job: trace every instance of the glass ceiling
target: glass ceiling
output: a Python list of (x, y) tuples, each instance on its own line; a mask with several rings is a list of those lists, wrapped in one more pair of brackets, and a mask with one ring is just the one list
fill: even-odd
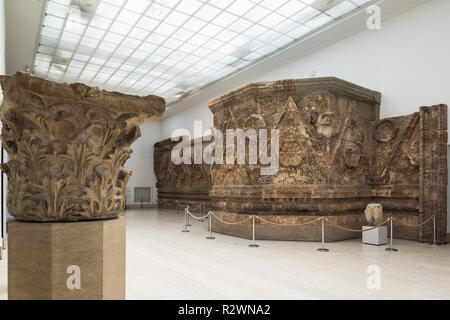
[(155, 94), (164, 97), (169, 104), (187, 94), (228, 75), (274, 52), (320, 27), (366, 4), (370, 0), (153, 0), (48, 0), (42, 29), (33, 69), (35, 75), (56, 81), (72, 83), (79, 82), (104, 89), (139, 95)]

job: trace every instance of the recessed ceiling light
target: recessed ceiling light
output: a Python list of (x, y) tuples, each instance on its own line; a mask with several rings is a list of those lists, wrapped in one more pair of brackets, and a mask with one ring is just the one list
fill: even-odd
[(312, 4), (311, 2), (311, 7), (315, 8), (317, 10), (324, 12), (337, 5), (343, 1), (344, 0), (315, 0)]

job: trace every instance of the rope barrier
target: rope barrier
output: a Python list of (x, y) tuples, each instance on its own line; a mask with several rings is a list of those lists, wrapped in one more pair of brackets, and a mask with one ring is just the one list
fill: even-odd
[(189, 210), (190, 209), (186, 209), (188, 214), (193, 218), (197, 220), (202, 220), (208, 217), (209, 214), (203, 215), (205, 216), (198, 217), (192, 214)]
[(314, 220), (303, 223), (295, 224), (289, 224), (279, 223), (264, 219), (265, 218), (258, 217), (256, 218), (262, 222), (273, 225), (283, 226), (288, 227), (302, 226), (311, 224), (321, 220), (321, 218), (314, 219)]
[(413, 225), (405, 223), (398, 224), (400, 225), (409, 227), (413, 227), (414, 228), (423, 226), (433, 219), (435, 216), (435, 214), (434, 214), (423, 222), (417, 225)]
[(251, 220), (252, 219), (251, 217), (253, 216), (250, 216), (247, 218), (241, 221), (237, 222), (232, 222), (226, 221), (220, 218), (214, 213), (212, 211), (212, 216), (213, 216), (219, 221), (225, 224), (230, 225), (236, 225), (244, 223)]
[(202, 206), (201, 202), (197, 207), (193, 208), (189, 208), (193, 211), (194, 211), (202, 207)]
[[(255, 220), (257, 219), (262, 222), (267, 224), (288, 227), (303, 226), (312, 224), (321, 221), (322, 223), (322, 247), (316, 250), (326, 252), (330, 251), (324, 247), (325, 242), (324, 237), (324, 225), (326, 222), (335, 227), (350, 232), (361, 233), (370, 231), (391, 222), (391, 241), (390, 248), (387, 248), (386, 251), (395, 252), (399, 250), (392, 247), (393, 233), (393, 222), (396, 218), (390, 217), (381, 223), (369, 228), (358, 230), (339, 225), (331, 221), (326, 217), (322, 217), (309, 221), (301, 223), (293, 224), (280, 223), (268, 220), (255, 215), (251, 215), (240, 221), (233, 222), (224, 220), (218, 216), (212, 211), (210, 211), (203, 216), (198, 217), (192, 214), (189, 210), (189, 205), (187, 205), (185, 209), (185, 228), (182, 232), (190, 232), (187, 228), (189, 226), (189, 216), (197, 220), (203, 221), (205, 218), (209, 217), (209, 230), (210, 234), (206, 239), (215, 239), (212, 235), (212, 216), (220, 222), (227, 225), (237, 225), (245, 223), (248, 221), (252, 220), (252, 233), (253, 243), (248, 246), (253, 247), (259, 247), (255, 242)], [(413, 225), (404, 223), (400, 225), (412, 227), (420, 227), (433, 220), (434, 226), (434, 245), (436, 242), (435, 236), (436, 231), (435, 220), (436, 214), (434, 214), (418, 225)]]
[(388, 223), (390, 220), (390, 218), (385, 221), (373, 227), (367, 229), (361, 230), (352, 229), (342, 226), (339, 225), (327, 219), (327, 222), (336, 227), (340, 229), (345, 230), (351, 232), (365, 232), (376, 229), (377, 228), (383, 225)]

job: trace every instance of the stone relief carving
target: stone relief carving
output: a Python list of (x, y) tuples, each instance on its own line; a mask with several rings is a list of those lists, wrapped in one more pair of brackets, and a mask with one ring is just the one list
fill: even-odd
[(408, 158), (410, 163), (414, 168), (418, 168), (419, 166), (419, 139), (418, 141), (417, 139), (411, 142), (407, 155), (407, 159)]
[(389, 142), (396, 138), (397, 130), (393, 121), (389, 120), (382, 120), (381, 122), (377, 124), (375, 131), (375, 137), (376, 141), (381, 142)]
[[(213, 180), (211, 172), (211, 166), (206, 164), (194, 164), (194, 140), (191, 141), (191, 164), (184, 164), (176, 165), (172, 162), (171, 155), (171, 149), (179, 142), (168, 139), (155, 144), (154, 149), (154, 168), (157, 179), (158, 197), (159, 204), (168, 208), (177, 208), (176, 201), (185, 204), (189, 203), (193, 204), (197, 202), (209, 203), (209, 192)], [(203, 148), (212, 142), (202, 142)]]
[(381, 204), (377, 204), (371, 203), (373, 204), (368, 204), (364, 212), (366, 220), (369, 224), (376, 225), (377, 225), (383, 222), (383, 208)]
[[(369, 203), (378, 202), (389, 215), (409, 215), (416, 218), (424, 211), (420, 207), (420, 199), (429, 197), (430, 192), (420, 184), (427, 178), (437, 180), (434, 174), (421, 172), (421, 162), (429, 162), (431, 167), (445, 162), (431, 158), (421, 159), (421, 150), (426, 147), (430, 155), (447, 137), (430, 130), (439, 127), (435, 122), (446, 117), (446, 108), (429, 107), (429, 120), (421, 125), (425, 116), (418, 112), (410, 115), (380, 120), (379, 115), (380, 94), (335, 78), (317, 78), (250, 84), (228, 94), (210, 101), (209, 106), (214, 115), (214, 126), (223, 132), (227, 129), (241, 129), (276, 128), (280, 133), (280, 169), (274, 176), (260, 176), (260, 165), (212, 165), (208, 195), (213, 209), (230, 214), (252, 214), (278, 216), (293, 215), (297, 216), (320, 215), (335, 216), (350, 222), (357, 221)], [(420, 232), (402, 229), (395, 232), (397, 236), (418, 240)], [(429, 127), (431, 134), (426, 143), (421, 142), (421, 132)], [(436, 158), (446, 159), (445, 147)], [(447, 170), (443, 164), (436, 172)], [(447, 131), (441, 123), (442, 131)]]
[(4, 98), (0, 108), (0, 114), (3, 125), (2, 132), (2, 141), (10, 159), (7, 163), (2, 164), (2, 170), (8, 175), (8, 210), (17, 220), (36, 221), (73, 221), (112, 218), (117, 217), (124, 208), (126, 183), (132, 173), (122, 167), (132, 152), (129, 146), (140, 137), (139, 125), (145, 122), (156, 120), (161, 116), (165, 108), (164, 99), (154, 96), (140, 97), (102, 91), (79, 84), (68, 85), (55, 83), (24, 74), (19, 73), (15, 75), (0, 78)]

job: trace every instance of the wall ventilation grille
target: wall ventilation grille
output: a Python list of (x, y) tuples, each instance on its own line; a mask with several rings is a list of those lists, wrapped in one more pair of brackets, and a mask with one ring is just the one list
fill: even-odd
[(134, 190), (134, 201), (135, 203), (150, 202), (152, 201), (152, 188), (150, 187), (135, 187)]

